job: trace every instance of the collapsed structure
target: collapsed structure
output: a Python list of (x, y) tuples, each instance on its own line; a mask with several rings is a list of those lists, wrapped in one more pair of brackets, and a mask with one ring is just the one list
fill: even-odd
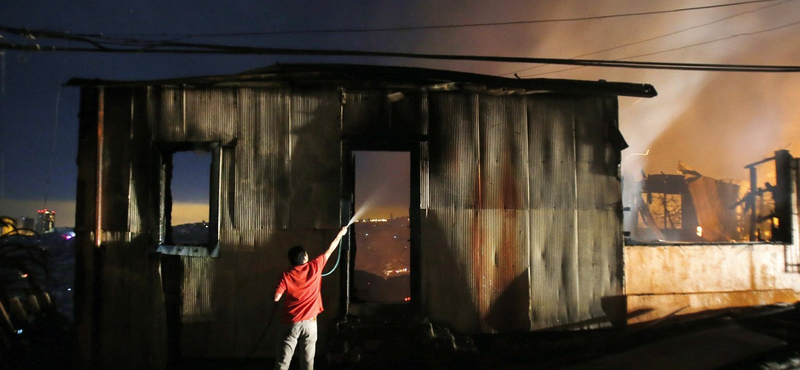
[[(706, 177), (695, 171), (682, 169), (682, 174), (658, 174), (646, 176), (637, 186), (626, 182), (626, 206), (625, 229), (630, 234), (624, 247), (626, 300), (629, 324), (674, 316), (727, 308), (797, 302), (800, 298), (800, 244), (797, 195), (800, 191), (800, 161), (785, 150), (778, 150), (774, 156), (745, 166), (749, 173), (749, 184), (743, 184), (748, 191), (740, 192), (739, 185)], [(757, 167), (761, 167), (762, 175), (759, 182)]]
[[(353, 215), (353, 150), (390, 150), (411, 153), (411, 308), (462, 333), (526, 332), (539, 329), (588, 326), (608, 320), (604, 308), (624, 312), (624, 305), (615, 304), (623, 294), (622, 202), (618, 167), (625, 142), (618, 129), (617, 96), (653, 97), (656, 93), (651, 85), (542, 79), (509, 79), (473, 74), (411, 68), (343, 65), (280, 65), (237, 75), (129, 82), (72, 79), (69, 84), (81, 87), (79, 169), (76, 226), (78, 252), (75, 302), (79, 363), (107, 368), (162, 368), (170, 353), (187, 357), (235, 358), (245, 356), (263, 332), (272, 306), (270, 293), (286, 263), (285, 251), (293, 244), (307, 245), (312, 255), (320, 250)], [(211, 152), (208, 242), (202, 245), (178, 245), (170, 238), (172, 155), (187, 150)], [(322, 283), (326, 309), (321, 325), (350, 313), (351, 261), (357, 251), (344, 242), (342, 267)], [(271, 345), (262, 345), (254, 356), (271, 356)]]

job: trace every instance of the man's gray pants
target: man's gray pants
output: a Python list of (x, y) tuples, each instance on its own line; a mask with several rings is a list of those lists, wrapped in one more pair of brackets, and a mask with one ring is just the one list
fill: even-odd
[(283, 327), (281, 333), (282, 340), (278, 343), (276, 357), (275, 370), (286, 370), (288, 369), (298, 341), (301, 343), (302, 356), (300, 369), (305, 370), (313, 370), (314, 365), (315, 349), (317, 338), (317, 324), (316, 320), (306, 320)]

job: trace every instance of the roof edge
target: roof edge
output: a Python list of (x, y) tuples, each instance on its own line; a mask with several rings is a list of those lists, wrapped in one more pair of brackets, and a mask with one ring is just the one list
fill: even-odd
[(487, 89), (523, 90), (527, 93), (536, 92), (550, 92), (641, 97), (654, 97), (658, 94), (652, 85), (635, 83), (619, 82), (537, 78), (533, 79), (510, 78), (465, 72), (414, 67), (349, 64), (276, 64), (268, 67), (255, 69), (232, 75), (219, 75), (136, 81), (132, 81), (72, 78), (64, 85), (81, 87), (98, 86), (140, 86), (163, 85), (191, 85), (201, 87), (236, 84), (253, 84), (261, 82), (296, 83), (304, 84), (321, 83), (338, 84), (367, 83), (388, 88), (399, 87), (435, 90), (434, 86), (445, 84), (481, 85)]

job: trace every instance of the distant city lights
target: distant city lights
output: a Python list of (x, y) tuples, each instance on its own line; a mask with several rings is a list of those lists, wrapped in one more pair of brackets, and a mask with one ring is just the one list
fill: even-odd
[[(390, 220), (391, 219), (381, 218), (370, 218), (368, 219), (359, 219), (352, 221), (355, 223), (378, 223), (389, 222)], [(408, 218), (405, 219), (408, 220)]]
[(385, 270), (383, 271), (384, 275), (388, 277), (388, 276), (397, 275), (401, 275), (409, 273), (409, 269), (407, 268), (401, 268), (403, 269)]
[(375, 218), (371, 219), (361, 219), (353, 221), (356, 223), (369, 223), (384, 222), (388, 222), (388, 219), (382, 218)]

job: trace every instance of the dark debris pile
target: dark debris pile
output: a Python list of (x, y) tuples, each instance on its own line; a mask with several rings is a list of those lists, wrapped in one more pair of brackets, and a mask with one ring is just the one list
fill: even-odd
[(339, 369), (616, 369), (622, 368), (639, 369), (800, 369), (800, 315), (796, 305), (769, 305), (765, 306), (727, 309), (673, 317), (663, 320), (620, 328), (562, 331), (540, 331), (529, 333), (467, 336), (455, 333), (422, 317), (396, 316), (351, 317), (338, 323), (325, 352), (324, 368)]

